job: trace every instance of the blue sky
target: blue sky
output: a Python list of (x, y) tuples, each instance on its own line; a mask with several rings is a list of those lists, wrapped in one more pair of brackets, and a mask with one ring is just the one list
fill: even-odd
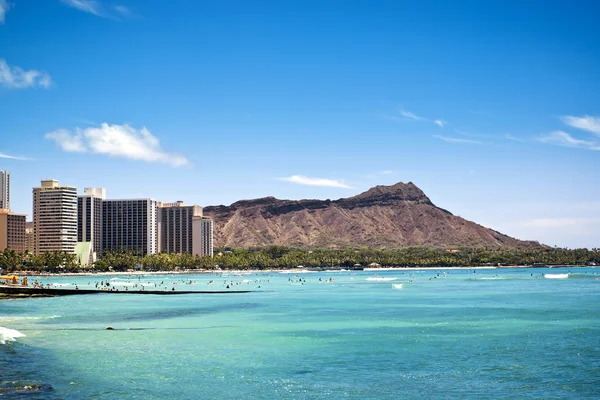
[(190, 204), (213, 205), (272, 195), (286, 199), (350, 197), (373, 186), (412, 181), (425, 191), (435, 204), (461, 216), (510, 235), (563, 247), (600, 247), (600, 55), (600, 3), (593, 1), (308, 1), (0, 0), (0, 168), (11, 171), (13, 211), (31, 214), (31, 188), (47, 177), (78, 187), (105, 187), (110, 198), (152, 197), (162, 201), (182, 200)]

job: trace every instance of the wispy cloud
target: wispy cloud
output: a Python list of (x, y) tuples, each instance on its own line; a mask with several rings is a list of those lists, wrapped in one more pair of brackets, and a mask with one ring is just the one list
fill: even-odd
[(277, 178), (280, 180), (292, 183), (304, 185), (315, 186), (331, 187), (342, 188), (353, 188), (342, 181), (329, 179), (319, 178), (314, 178), (298, 175), (292, 175), (294, 176), (283, 178)]
[(511, 134), (505, 134), (504, 137), (505, 139), (518, 142), (526, 142), (526, 140), (519, 138)]
[(549, 134), (539, 137), (538, 141), (545, 143), (557, 145), (565, 147), (577, 148), (591, 150), (596, 151), (600, 151), (600, 143), (595, 141), (590, 141), (582, 140), (575, 138), (568, 133), (563, 131), (554, 131)]
[(138, 130), (126, 124), (122, 125), (112, 125), (104, 123), (99, 127), (91, 127), (83, 129), (77, 128), (74, 133), (65, 129), (61, 129), (45, 134), (45, 138), (55, 141), (65, 152), (87, 152), (137, 160), (167, 164), (176, 167), (190, 164), (189, 160), (183, 155), (165, 152), (161, 147), (158, 139), (145, 127)]
[(0, 153), (0, 158), (18, 160), (23, 161), (27, 161), (31, 160), (31, 158), (18, 156), (14, 156), (3, 153)]
[(437, 135), (433, 135), (433, 137), (442, 140), (446, 142), (452, 143), (473, 144), (483, 144), (483, 142), (475, 140), (467, 139)]
[(378, 172), (383, 175), (388, 175), (393, 173), (395, 171), (389, 170), (386, 170)]
[(5, 16), (8, 11), (10, 7), (10, 5), (7, 0), (0, 0), (0, 24), (3, 24), (5, 21)]
[(4, 87), (22, 89), (20, 88), (39, 87), (48, 88), (52, 83), (51, 77), (47, 73), (35, 70), (24, 70), (19, 67), (11, 67), (4, 59), (0, 59), (0, 85)]
[(404, 109), (399, 109), (398, 113), (399, 113), (402, 118), (395, 116), (386, 116), (387, 119), (397, 120), (404, 119), (408, 119), (416, 121), (430, 122), (438, 126), (443, 128), (447, 123), (447, 122), (441, 119), (431, 119), (420, 116), (412, 112), (408, 111)]
[(600, 117), (586, 115), (582, 117), (568, 116), (562, 116), (561, 118), (562, 122), (572, 127), (590, 132), (600, 136)]
[(424, 120), (424, 118), (420, 117), (413, 113), (409, 111), (403, 110), (405, 109), (400, 109), (399, 111), (400, 115), (406, 118), (415, 120), (420, 121)]
[(116, 5), (115, 7), (114, 5), (114, 10), (120, 14), (124, 16), (131, 16), (132, 14), (132, 12), (126, 7), (122, 5)]
[(113, 19), (119, 19), (115, 17), (129, 17), (134, 14), (124, 5), (115, 5), (111, 7), (104, 6), (102, 3), (96, 0), (60, 0), (66, 5), (86, 13), (88, 13), (99, 17)]
[(65, 4), (71, 7), (87, 13), (89, 13), (98, 16), (104, 16), (101, 10), (101, 5), (97, 1), (93, 0), (60, 0)]

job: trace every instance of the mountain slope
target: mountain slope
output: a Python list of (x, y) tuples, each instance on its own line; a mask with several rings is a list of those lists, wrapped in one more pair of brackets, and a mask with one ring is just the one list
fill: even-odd
[(313, 247), (367, 246), (392, 248), (406, 246), (454, 247), (459, 246), (516, 247), (540, 246), (536, 243), (517, 240), (454, 215), (434, 205), (418, 187), (410, 182), (386, 186), (377, 186), (356, 196), (337, 200), (280, 200), (273, 197), (239, 201), (229, 206), (210, 206), (204, 208), (204, 214), (214, 219), (215, 227), (215, 246), (244, 247), (274, 245)]

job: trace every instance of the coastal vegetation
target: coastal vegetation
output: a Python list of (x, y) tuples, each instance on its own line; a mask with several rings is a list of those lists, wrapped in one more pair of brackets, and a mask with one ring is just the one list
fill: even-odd
[(299, 267), (346, 268), (374, 266), (391, 267), (440, 267), (525, 265), (530, 266), (557, 265), (600, 265), (600, 248), (589, 249), (539, 248), (468, 248), (446, 249), (418, 247), (408, 247), (396, 249), (353, 248), (337, 249), (305, 249), (281, 246), (270, 246), (261, 248), (222, 248), (215, 250), (215, 257), (199, 257), (189, 254), (172, 254), (162, 253), (150, 255), (140, 255), (130, 250), (108, 251), (93, 265), (82, 267), (78, 264), (75, 255), (63, 252), (48, 252), (37, 256), (29, 253), (21, 254), (8, 249), (0, 253), (0, 268), (9, 272), (27, 271), (52, 272), (124, 271), (137, 269), (147, 271), (171, 271), (187, 269), (231, 269), (242, 270), (281, 269)]

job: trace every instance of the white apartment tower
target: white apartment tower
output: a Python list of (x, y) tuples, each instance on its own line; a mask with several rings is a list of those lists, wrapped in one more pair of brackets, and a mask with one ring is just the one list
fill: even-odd
[(106, 196), (106, 189), (102, 188), (85, 188), (83, 195), (78, 196), (78, 224), (77, 228), (78, 236), (78, 242), (90, 242), (93, 252), (98, 253), (102, 250), (102, 203)]
[(64, 251), (70, 253), (74, 253), (77, 242), (77, 192), (75, 187), (67, 186), (59, 186), (58, 180), (42, 180), (41, 187), (33, 188), (33, 220), (34, 242), (34, 253), (39, 254), (49, 251)]
[(0, 209), (10, 209), (10, 175), (8, 171), (2, 170), (0, 173)]
[(132, 199), (128, 200), (103, 200), (102, 205), (102, 250), (120, 250), (125, 249), (132, 250), (141, 255), (155, 254), (159, 251), (158, 240), (158, 218), (157, 201), (152, 199)]

